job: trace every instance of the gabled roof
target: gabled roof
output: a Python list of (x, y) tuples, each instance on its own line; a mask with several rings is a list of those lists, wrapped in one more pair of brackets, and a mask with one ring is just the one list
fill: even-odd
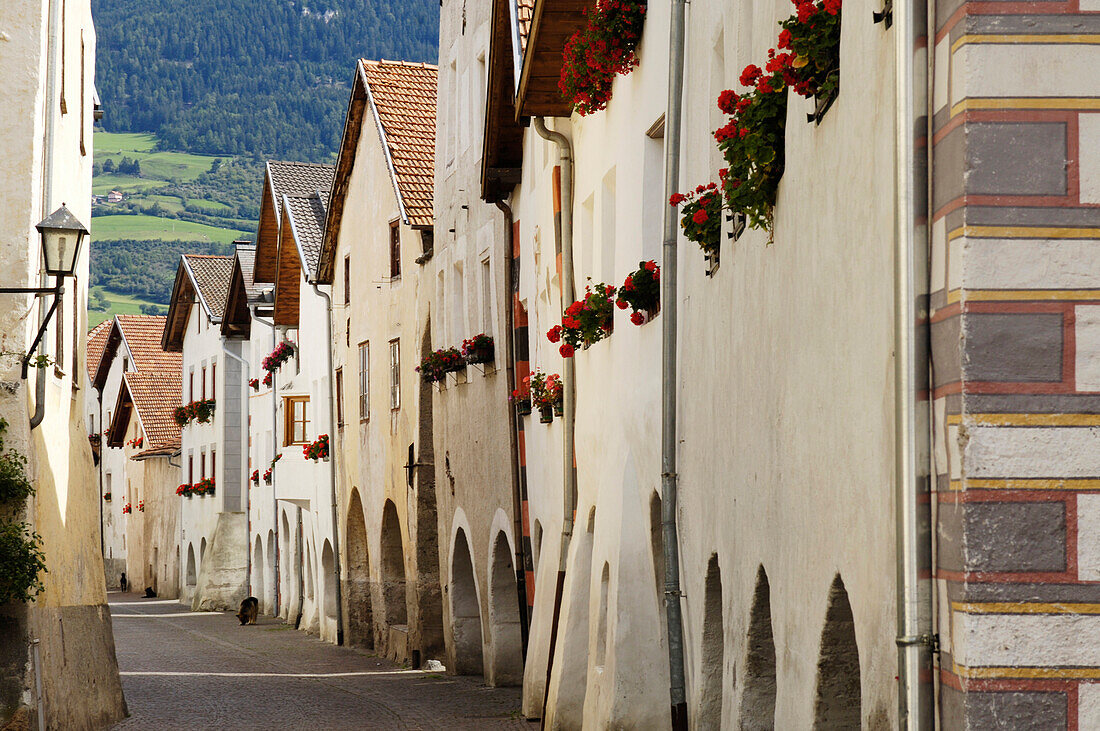
[(162, 316), (134, 315), (117, 315), (114, 319), (103, 323), (109, 325), (92, 381), (93, 387), (102, 391), (110, 370), (110, 364), (121, 346), (130, 354), (132, 370), (154, 373), (179, 373), (183, 369), (180, 354), (163, 351), (161, 344), (166, 318)]
[(255, 246), (249, 243), (238, 243), (235, 252), (230, 284), (226, 302), (226, 309), (221, 326), (222, 334), (227, 337), (250, 337), (251, 315), (248, 305), (265, 301), (264, 292), (269, 290), (253, 282), (253, 270), (255, 258)]
[(318, 194), (310, 196), (284, 196), (283, 203), (291, 228), (291, 232), (297, 247), (302, 266), (307, 273), (307, 280), (315, 280), (320, 251), (323, 242), (326, 219), (326, 211), (325, 198)]
[(332, 189), (335, 167), (331, 165), (280, 161), (269, 161), (266, 166), (259, 221), (256, 240), (256, 263), (254, 277), (255, 282), (271, 283), (275, 281), (275, 271), (276, 239), (282, 212), (280, 208), (283, 196), (304, 196), (314, 194), (320, 191), (326, 193)]
[(113, 319), (103, 321), (88, 333), (85, 358), (89, 381), (94, 383), (107, 341), (109, 335), (114, 323)]
[(175, 352), (181, 351), (192, 304), (200, 302), (208, 318), (215, 324), (220, 323), (224, 314), (232, 272), (233, 256), (183, 254), (181, 259), (173, 287), (170, 305), (161, 343), (164, 350)]
[(115, 447), (123, 446), (132, 408), (136, 410), (144, 438), (142, 455), (149, 456), (159, 453), (171, 454), (180, 448), (181, 431), (174, 419), (174, 411), (181, 401), (181, 374), (178, 368), (170, 373), (155, 373), (129, 372), (125, 374), (108, 433), (108, 446)]
[(429, 64), (361, 59), (357, 64), (327, 214), (324, 242), (321, 249), (316, 279), (321, 283), (331, 284), (334, 268), (333, 259), (349, 183), (364, 123), (368, 113), (374, 122), (390, 174), (402, 221), (416, 230), (433, 227), (434, 169), (438, 68)]

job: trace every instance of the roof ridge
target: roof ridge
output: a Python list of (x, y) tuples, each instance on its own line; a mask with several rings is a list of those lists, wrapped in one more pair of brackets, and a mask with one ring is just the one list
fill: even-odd
[(293, 165), (302, 166), (306, 166), (328, 168), (335, 168), (335, 165), (331, 164), (284, 160), (268, 160), (267, 164)]
[(432, 64), (425, 62), (419, 62), (399, 60), (390, 60), (383, 58), (377, 60), (364, 58), (360, 58), (361, 63), (377, 66), (392, 66), (410, 68), (421, 68), (438, 70), (438, 65)]
[(221, 255), (205, 254), (185, 253), (181, 255), (183, 256), (191, 258), (220, 259), (232, 259), (232, 255)]

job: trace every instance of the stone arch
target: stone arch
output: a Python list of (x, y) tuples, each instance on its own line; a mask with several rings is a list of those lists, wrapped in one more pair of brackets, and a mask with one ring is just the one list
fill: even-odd
[(323, 572), (321, 584), (324, 589), (323, 600), (325, 617), (332, 620), (336, 620), (336, 593), (334, 553), (330, 541), (326, 539), (323, 546), (321, 563)]
[(200, 544), (199, 561), (200, 570), (204, 562), (205, 556), (205, 552), (207, 544), (206, 538), (203, 537)]
[(595, 663), (596, 667), (602, 669), (606, 664), (609, 640), (608, 625), (609, 620), (608, 613), (609, 573), (609, 563), (605, 561), (602, 568), (600, 584), (599, 603), (596, 634), (596, 648)]
[[(423, 379), (417, 379), (419, 391), (418, 406), (418, 455), (413, 463), (420, 465), (415, 470), (415, 582), (416, 640), (423, 658), (441, 656), (445, 649), (443, 622), (443, 603), (438, 540), (439, 528), (434, 463), (433, 406), (433, 386)], [(432, 353), (430, 315), (426, 318), (421, 343), (421, 356)]]
[(480, 607), (469, 544), (464, 530), (460, 528), (456, 534), (452, 555), (452, 566), (450, 591), (456, 675), (479, 675), (483, 673), (482, 634)]
[(312, 547), (307, 541), (304, 546), (306, 574), (304, 583), (306, 592), (306, 597), (311, 603), (314, 599), (314, 578), (312, 554)]
[(651, 557), (654, 571), (656, 592), (659, 614), (661, 618), (662, 636), (667, 632), (664, 595), (665, 571), (665, 565), (661, 498), (655, 490), (651, 495), (649, 508)]
[(581, 728), (583, 724), (583, 712), (588, 681), (592, 563), (596, 510), (593, 506), (588, 513), (585, 532), (575, 535), (571, 559), (566, 575), (565, 591), (568, 610), (563, 609), (561, 620), (563, 625), (559, 632), (553, 663), (550, 693), (557, 698), (552, 725), (563, 728)]
[(859, 729), (862, 721), (860, 667), (853, 613), (844, 583), (839, 573), (835, 577), (830, 588), (825, 623), (822, 633), (817, 675), (817, 686), (814, 713), (814, 729)]
[(536, 519), (533, 525), (532, 537), (533, 537), (532, 545), (533, 549), (532, 554), (533, 570), (536, 576), (541, 555), (541, 551), (543, 534), (543, 528), (540, 521)]
[(197, 583), (197, 571), (194, 547), (193, 543), (189, 543), (188, 548), (185, 581), (187, 587), (194, 587)]
[(264, 555), (261, 538), (257, 535), (254, 542), (253, 557), (253, 595), (263, 602), (265, 597), (264, 574), (263, 565)]
[(269, 609), (267, 613), (274, 616), (277, 614), (276, 610), (277, 584), (278, 578), (275, 572), (275, 552), (277, 549), (273, 530), (269, 530), (267, 537), (267, 552), (266, 561), (264, 565), (264, 585), (266, 589), (266, 594), (264, 597), (265, 606)]
[(740, 706), (740, 728), (749, 731), (773, 731), (776, 701), (776, 654), (772, 628), (770, 601), (770, 584), (765, 570), (762, 564), (758, 570), (748, 629), (745, 677)]
[[(283, 599), (284, 607), (288, 607), (291, 595), (297, 593), (297, 585), (295, 581), (297, 566), (293, 552), (293, 536), (286, 510), (280, 510), (281, 520), (280, 530), (277, 543), (279, 544), (279, 569), (280, 595)], [(287, 609), (285, 614), (289, 617), (292, 610)]]
[(372, 608), (370, 594), (370, 573), (367, 534), (364, 511), (358, 490), (353, 487), (350, 499), (345, 532), (346, 548), (346, 576), (345, 590), (348, 644), (374, 649)]
[(523, 681), (522, 639), (516, 573), (513, 565), (511, 545), (504, 531), (499, 531), (492, 550), (489, 607), (489, 619), (491, 642), (491, 685), (498, 686), (521, 685)]
[(408, 617), (407, 608), (405, 563), (401, 527), (395, 504), (391, 500), (387, 500), (384, 507), (381, 527), (382, 593), (385, 624), (389, 626), (407, 626)]
[(722, 727), (724, 652), (723, 606), (721, 572), (717, 554), (712, 554), (708, 563), (704, 591), (704, 604), (698, 709), (699, 715), (695, 726), (700, 729), (718, 729)]

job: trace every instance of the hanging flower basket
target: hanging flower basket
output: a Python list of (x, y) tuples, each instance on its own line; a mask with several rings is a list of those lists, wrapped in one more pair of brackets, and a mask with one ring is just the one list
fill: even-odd
[(528, 377), (532, 403), (539, 409), (541, 423), (551, 423), (554, 415), (558, 412), (559, 405), (563, 403), (563, 388), (559, 374), (547, 374), (537, 371)]
[(266, 387), (271, 387), (273, 380), (273, 372), (268, 372), (262, 380), (262, 384)]
[(509, 400), (513, 405), (518, 415), (525, 416), (532, 413), (532, 408), (530, 386), (530, 374), (523, 379), (521, 384), (510, 395)]
[(249, 380), (249, 385), (254, 392), (258, 392), (260, 388), (260, 383), (257, 378), (253, 378)]
[(681, 227), (687, 239), (698, 244), (707, 253), (716, 252), (720, 246), (721, 220), (723, 204), (718, 185), (714, 182), (705, 185), (701, 185), (685, 194), (677, 193), (672, 195), (669, 202), (673, 207), (681, 205)]
[(638, 63), (636, 49), (642, 34), (647, 3), (641, 0), (598, 0), (594, 7), (586, 8), (584, 12), (587, 19), (586, 27), (573, 34), (564, 45), (559, 87), (563, 96), (573, 102), (575, 111), (583, 116), (604, 109), (610, 99), (615, 76), (629, 74)]
[(447, 373), (463, 371), (466, 367), (466, 360), (458, 349), (452, 347), (438, 350), (425, 356), (415, 370), (421, 375), (422, 379), (430, 383), (443, 381)]
[(559, 349), (560, 354), (564, 357), (572, 357), (577, 347), (587, 347), (609, 336), (613, 330), (614, 301), (616, 290), (614, 286), (601, 283), (586, 287), (585, 298), (574, 302), (565, 310), (561, 325), (556, 326), (547, 332), (547, 339), (552, 343), (563, 341)]
[(545, 424), (553, 423), (554, 414), (553, 405), (539, 406), (540, 418), (540, 423)]
[(462, 354), (467, 364), (477, 364), (490, 363), (494, 361), (494, 340), (483, 332), (468, 339), (464, 340), (462, 346)]

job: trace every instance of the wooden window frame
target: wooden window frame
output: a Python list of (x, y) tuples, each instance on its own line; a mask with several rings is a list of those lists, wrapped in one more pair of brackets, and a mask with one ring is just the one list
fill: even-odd
[(400, 220), (398, 219), (390, 222), (390, 239), (389, 243), (390, 261), (390, 281), (399, 280), (401, 276), (400, 235)]
[(337, 427), (342, 429), (345, 423), (344, 414), (344, 388), (343, 367), (335, 369), (336, 415)]
[[(286, 396), (284, 400), (284, 436), (283, 447), (308, 444), (308, 428), (310, 421), (308, 417), (309, 396)], [(298, 441), (294, 440), (294, 427), (299, 421), (294, 418), (294, 406), (299, 403), (303, 405), (301, 424), (302, 440)]]

